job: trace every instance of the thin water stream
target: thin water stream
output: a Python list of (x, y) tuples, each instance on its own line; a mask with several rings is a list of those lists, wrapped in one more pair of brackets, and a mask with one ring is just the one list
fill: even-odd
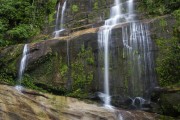
[(65, 1), (62, 7), (61, 15), (60, 24), (60, 29), (59, 26), (59, 19), (60, 7), (60, 3), (58, 4), (58, 8), (56, 16), (56, 24), (54, 34), (56, 35), (53, 37), (58, 38), (61, 32), (65, 30), (64, 27), (64, 14), (66, 10), (66, 5), (67, 1)]
[(18, 84), (15, 88), (20, 91), (21, 91), (22, 87), (21, 83), (22, 85), (22, 80), (24, 72), (27, 62), (27, 55), (29, 50), (28, 45), (29, 44), (25, 44), (23, 49), (23, 53), (22, 58), (20, 64), (18, 78)]

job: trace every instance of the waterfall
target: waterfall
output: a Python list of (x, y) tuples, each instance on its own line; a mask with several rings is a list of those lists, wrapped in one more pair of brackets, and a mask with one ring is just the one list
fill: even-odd
[[(135, 15), (133, 12), (133, 0), (129, 0), (128, 3), (128, 17), (127, 19), (129, 23), (129, 25), (122, 27), (122, 37), (124, 49), (123, 52), (124, 57), (128, 60), (127, 61), (131, 62), (130, 66), (129, 64), (129, 69), (131, 69), (130, 80), (131, 82), (132, 80), (134, 84), (131, 86), (134, 91), (131, 94), (131, 96), (136, 98), (140, 98), (141, 97), (137, 97), (135, 92), (138, 88), (140, 93), (141, 90), (146, 91), (146, 94), (142, 93), (137, 94), (142, 97), (146, 97), (146, 99), (151, 99), (147, 96), (149, 96), (150, 92), (149, 90), (152, 85), (153, 87), (154, 82), (152, 81), (155, 79), (154, 66), (154, 60), (152, 51), (151, 51), (153, 46), (152, 39), (151, 41), (149, 29), (147, 24), (142, 23), (133, 18)], [(139, 83), (139, 86), (136, 86), (135, 83)]]
[[(104, 25), (99, 29), (98, 36), (99, 54), (100, 60), (104, 63), (102, 66), (103, 70), (102, 70), (104, 81), (104, 93), (101, 94), (100, 97), (103, 98), (104, 104), (106, 106), (111, 106), (111, 97), (110, 93), (111, 93), (110, 89), (115, 89), (109, 86), (110, 80), (114, 80), (110, 82), (112, 83), (117, 78), (125, 82), (125, 78), (121, 77), (122, 73), (117, 73), (121, 70), (121, 66), (115, 65), (117, 70), (113, 69), (112, 63), (119, 63), (118, 61), (121, 56), (115, 55), (114, 59), (112, 57), (114, 53), (118, 53), (117, 46), (123, 47), (123, 58), (126, 59), (126, 62), (122, 61), (120, 62), (126, 65), (126, 74), (130, 69), (128, 80), (130, 85), (126, 86), (130, 88), (126, 92), (127, 97), (128, 96), (136, 98), (144, 97), (148, 98), (149, 90), (153, 83), (154, 78), (154, 72), (153, 53), (151, 52), (152, 46), (152, 42), (149, 36), (148, 25), (142, 23), (135, 19), (136, 15), (134, 12), (134, 4), (133, 0), (129, 0), (122, 2), (119, 0), (114, 0), (114, 6), (111, 7), (110, 12), (110, 18), (106, 20)], [(122, 30), (120, 34), (121, 34), (122, 38), (118, 40), (111, 36), (115, 35), (111, 29), (117, 25), (121, 25)], [(122, 43), (117, 41), (122, 41), (123, 46), (118, 44)], [(123, 82), (113, 83), (116, 84)], [(115, 90), (115, 91), (117, 95), (117, 90)], [(118, 95), (121, 91), (124, 96), (124, 94), (121, 90)], [(103, 57), (103, 60), (100, 59)], [(123, 85), (118, 85), (121, 86)]]
[[(141, 82), (143, 81), (140, 81), (142, 78), (144, 83), (149, 81), (149, 85), (150, 87), (153, 82), (150, 81), (152, 80), (156, 78), (153, 78), (154, 70), (153, 55), (151, 51), (152, 44), (151, 39), (149, 36), (148, 25), (138, 22), (133, 22), (128, 26), (122, 27), (123, 44), (124, 48), (123, 54), (126, 59), (132, 63), (129, 66), (130, 69), (131, 67), (131, 75), (130, 80), (134, 82)], [(135, 86), (135, 84), (132, 84), (132, 89), (136, 90), (136, 87), (145, 91), (148, 86), (144, 86), (140, 83), (139, 86)], [(132, 95), (136, 94), (134, 93), (132, 93)], [(143, 96), (142, 93), (141, 96)], [(136, 96), (132, 96), (135, 97), (137, 97)]]
[(20, 64), (19, 72), (18, 77), (18, 84), (20, 85), (16, 86), (16, 89), (21, 90), (22, 89), (21, 85), (22, 81), (22, 79), (26, 65), (27, 61), (27, 56), (29, 49), (28, 50), (28, 46), (26, 43), (24, 46), (22, 58)]
[(62, 8), (61, 19), (61, 21), (60, 26), (61, 24), (60, 28), (61, 30), (65, 28), (63, 28), (64, 22), (64, 14), (66, 7), (66, 1), (65, 1)]
[(59, 27), (59, 23), (58, 25), (59, 20), (60, 6), (60, 2), (58, 5), (58, 9), (56, 17), (56, 25), (55, 32), (54, 32), (55, 34), (55, 38), (59, 37), (60, 32), (64, 31), (64, 26), (63, 28), (64, 24), (64, 15), (66, 8), (66, 1), (65, 1), (62, 7), (61, 15), (60, 26), (60, 30)]
[(111, 106), (110, 103), (111, 101), (109, 87), (109, 41), (111, 38), (111, 31), (113, 27), (113, 26), (117, 25), (118, 21), (119, 22), (121, 11), (120, 7), (119, 0), (115, 0), (114, 2), (115, 6), (112, 7), (110, 11), (110, 18), (106, 20), (104, 26), (101, 27), (98, 33), (98, 41), (100, 49), (103, 49), (104, 55), (104, 95), (103, 102), (104, 100), (104, 105), (107, 107)]
[(69, 58), (69, 40), (67, 40), (67, 52), (66, 50), (67, 54), (67, 61), (68, 69), (70, 64), (69, 61), (70, 63)]
[(59, 19), (60, 7), (60, 1), (58, 4), (58, 7), (56, 15), (56, 20), (55, 31), (57, 31), (59, 29), (58, 24)]

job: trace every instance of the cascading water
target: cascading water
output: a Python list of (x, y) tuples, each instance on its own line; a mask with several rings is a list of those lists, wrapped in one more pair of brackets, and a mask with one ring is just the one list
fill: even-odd
[[(59, 37), (60, 32), (64, 31), (65, 30), (64, 27), (64, 15), (66, 8), (67, 1), (65, 1), (62, 7), (61, 15), (60, 26), (60, 30), (58, 27), (59, 18), (60, 8), (60, 3), (59, 1), (58, 8), (58, 9), (56, 17), (56, 25), (55, 38)], [(67, 62), (69, 68), (69, 42), (67, 39)]]
[[(147, 100), (150, 92), (150, 88), (154, 85), (152, 85), (155, 78), (154, 71), (153, 54), (151, 51), (153, 45), (149, 36), (148, 25), (142, 23), (135, 19), (136, 15), (134, 12), (134, 4), (133, 0), (130, 0), (123, 2), (119, 0), (115, 0), (113, 6), (110, 11), (110, 18), (106, 20), (104, 26), (101, 27), (98, 34), (98, 41), (100, 52), (100, 61), (103, 55), (104, 60), (103, 71), (104, 76), (101, 78), (104, 78), (104, 93), (99, 96), (104, 98), (103, 99), (105, 106), (111, 106), (111, 100), (110, 93), (115, 91), (115, 94), (119, 94), (121, 93), (124, 97), (125, 95), (136, 98), (138, 96), (145, 97)], [(122, 36), (122, 39), (121, 38), (117, 40), (117, 37), (113, 37), (118, 34), (112, 28), (118, 25), (122, 26), (121, 31), (118, 38)], [(123, 46), (122, 54), (123, 52), (123, 60), (119, 61), (121, 57), (121, 54), (117, 54)], [(111, 80), (111, 84), (114, 84), (114, 89), (113, 87), (110, 92), (110, 88), (109, 81)], [(122, 77), (124, 73), (119, 73), (122, 69), (125, 71), (126, 77)], [(117, 65), (119, 64), (126, 66), (125, 69)], [(121, 79), (117, 83), (116, 79)], [(120, 86), (119, 92), (115, 88), (119, 88)], [(122, 88), (126, 88), (126, 90), (121, 90)], [(121, 46), (121, 39), (123, 44)], [(114, 66), (113, 63), (117, 63)], [(124, 80), (126, 82), (120, 82)], [(115, 83), (112, 82), (116, 81)]]
[[(129, 67), (130, 70), (131, 68), (130, 81), (134, 82), (131, 87), (135, 91), (131, 92), (131, 96), (136, 98), (140, 98), (141, 97), (136, 97), (136, 95), (146, 97), (144, 98), (149, 99), (150, 89), (151, 86), (154, 86), (151, 84), (154, 84), (153, 80), (155, 80), (154, 69), (153, 57), (153, 53), (151, 51), (153, 46), (151, 38), (149, 36), (148, 25), (140, 22), (134, 19), (133, 16), (134, 16), (133, 9), (133, 0), (129, 0), (128, 3), (128, 19), (129, 25), (122, 27), (122, 35), (124, 50), (123, 49), (123, 54), (126, 59), (126, 60), (130, 62)], [(139, 86), (136, 86), (135, 82), (139, 83)], [(135, 92), (139, 91), (142, 92), (138, 94)], [(143, 92), (141, 91), (145, 91), (147, 93), (142, 94)], [(142, 97), (141, 100), (142, 102), (142, 98), (144, 102), (144, 100)], [(139, 90), (136, 89), (138, 88)], [(130, 23), (129, 21), (130, 19)], [(144, 82), (144, 86), (143, 84)]]
[(70, 64), (69, 57), (69, 40), (67, 40), (67, 61), (68, 69)]
[(64, 31), (64, 26), (63, 28), (64, 24), (64, 15), (66, 8), (66, 1), (65, 1), (62, 7), (61, 15), (60, 28), (59, 30), (59, 23), (58, 25), (59, 20), (60, 6), (60, 2), (58, 5), (58, 9), (56, 17), (56, 24), (55, 33), (54, 31), (55, 35), (55, 38), (59, 37), (60, 32)]
[(27, 56), (29, 49), (28, 51), (28, 46), (29, 45), (25, 44), (23, 51), (22, 59), (21, 59), (19, 71), (18, 78), (18, 86), (16, 86), (16, 89), (20, 91), (22, 89), (21, 82), (22, 84), (22, 79), (26, 65), (27, 61)]
[(60, 7), (60, 1), (58, 4), (58, 7), (56, 15), (56, 20), (55, 31), (59, 30), (59, 23), (58, 25), (59, 19)]
[(62, 8), (61, 18), (61, 22), (60, 26), (61, 24), (60, 29), (63, 30), (64, 29), (63, 25), (64, 27), (64, 15), (66, 8), (66, 1), (65, 1)]
[[(59, 23), (58, 25), (59, 19), (60, 7), (60, 3), (59, 1), (58, 8), (58, 9), (56, 17), (56, 28), (54, 34), (55, 32), (55, 38), (59, 37), (60, 32), (64, 31), (65, 30), (64, 27), (64, 15), (66, 8), (67, 1), (65, 1), (62, 7), (61, 15), (60, 24), (60, 30), (59, 27)], [(69, 42), (67, 39), (67, 62), (69, 68)]]
[[(124, 50), (123, 52), (124, 56), (127, 60), (127, 61), (131, 62), (128, 67), (131, 68), (131, 74), (129, 79), (134, 82), (139, 82), (139, 86), (135, 86), (135, 84), (132, 84), (132, 89), (134, 89), (134, 90), (138, 88), (142, 90), (149, 90), (143, 87), (149, 87), (147, 86), (142, 86), (140, 82), (149, 82), (150, 87), (153, 82), (150, 81), (155, 79), (154, 77), (153, 79), (154, 69), (154, 64), (152, 60), (153, 59), (153, 55), (151, 51), (152, 42), (151, 41), (150, 36), (149, 38), (148, 26), (142, 23), (138, 22), (133, 22), (128, 26), (122, 27), (122, 31), (123, 41)], [(131, 96), (135, 97), (134, 95), (137, 93), (130, 93), (132, 94)], [(144, 79), (143, 80), (143, 81), (140, 80)], [(141, 96), (143, 96), (142, 93)], [(137, 91), (132, 91), (135, 92)], [(146, 96), (148, 95), (143, 95)], [(147, 96), (146, 98), (148, 98)]]
[(98, 41), (100, 49), (103, 49), (104, 55), (104, 99), (103, 97), (105, 107), (107, 107), (111, 106), (110, 103), (111, 101), (109, 87), (109, 41), (111, 38), (111, 31), (113, 27), (113, 26), (117, 25), (117, 24), (119, 21), (119, 19), (121, 12), (119, 1), (120, 0), (115, 0), (115, 6), (112, 7), (110, 13), (110, 19), (109, 19), (105, 21), (105, 25), (100, 28), (98, 35)]

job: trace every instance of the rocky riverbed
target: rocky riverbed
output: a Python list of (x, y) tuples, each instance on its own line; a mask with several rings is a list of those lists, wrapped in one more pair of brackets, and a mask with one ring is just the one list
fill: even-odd
[(38, 92), (26, 89), (25, 89), (21, 92), (17, 90), (13, 87), (5, 85), (0, 85), (0, 120), (154, 120), (162, 118), (160, 115), (146, 112), (133, 110), (134, 111), (128, 110), (124, 110), (113, 108), (115, 109), (109, 109), (105, 108), (101, 105), (98, 104), (91, 101), (82, 101), (74, 98), (59, 96), (48, 94)]

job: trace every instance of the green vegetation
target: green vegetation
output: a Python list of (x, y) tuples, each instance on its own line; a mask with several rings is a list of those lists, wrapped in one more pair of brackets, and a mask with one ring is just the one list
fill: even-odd
[[(92, 50), (92, 48), (85, 48), (83, 45), (76, 57), (71, 64), (70, 71), (70, 73), (66, 61), (66, 59), (56, 52), (52, 52), (50, 47), (49, 49), (49, 53), (30, 64), (27, 67), (22, 79), (22, 84), (23, 86), (28, 88), (60, 95), (64, 95), (81, 98), (85, 98), (87, 97), (90, 90), (93, 78), (94, 68), (94, 56)], [(4, 68), (0, 70), (0, 83), (3, 84), (7, 84), (12, 85), (19, 84), (18, 81), (17, 77), (18, 73), (18, 68), (17, 66), (22, 54), (23, 45), (21, 44), (19, 45), (13, 46), (8, 49), (2, 51), (6, 51), (5, 53), (3, 52), (5, 56), (4, 57), (0, 59), (0, 66)], [(71, 88), (72, 89), (67, 89), (67, 84), (69, 78), (72, 79)]]
[(46, 92), (46, 90), (44, 90), (41, 88), (36, 86), (34, 83), (35, 80), (30, 76), (27, 74), (26, 73), (23, 77), (22, 82), (22, 86), (24, 86), (31, 89), (38, 90), (44, 92)]
[(71, 6), (71, 8), (74, 13), (79, 11), (79, 7), (78, 6), (74, 4), (74, 5)]
[(5, 73), (6, 72), (2, 73), (1, 71), (0, 76), (0, 84), (6, 84), (11, 85), (15, 85), (15, 81), (14, 81), (12, 76)]
[(96, 1), (93, 6), (94, 11), (95, 10), (98, 10), (99, 6), (98, 8), (98, 1)]
[(78, 55), (77, 59), (72, 64), (72, 77), (73, 81), (72, 86), (72, 91), (69, 95), (68, 93), (69, 96), (73, 96), (81, 98), (83, 98), (87, 97), (88, 93), (89, 92), (91, 83), (93, 79), (93, 74), (92, 65), (94, 65), (94, 60), (92, 50), (92, 48), (85, 49), (83, 45), (81, 48), (81, 51)]
[(159, 117), (158, 120), (176, 120), (172, 117), (166, 116), (163, 116), (163, 115)]
[(177, 9), (179, 10), (175, 10), (173, 13), (174, 18), (175, 16), (176, 22), (174, 29), (176, 29), (174, 31), (175, 37), (176, 35), (179, 40), (180, 38), (180, 9)]
[(19, 58), (20, 57), (22, 53), (23, 45), (21, 44), (17, 45), (15, 46), (17, 47), (12, 47), (12, 46), (7, 48), (1, 53), (0, 54), (1, 54), (0, 65), (0, 83), (8, 84), (11, 85), (15, 85), (15, 80), (17, 76), (17, 65)]
[(67, 78), (68, 71), (68, 67), (67, 64), (64, 63), (62, 59), (62, 57), (60, 57), (59, 64), (60, 65), (59, 68), (59, 72), (63, 80), (66, 80)]
[[(160, 51), (158, 60), (157, 61), (157, 72), (159, 76), (159, 82), (161, 86), (178, 85), (176, 84), (180, 85), (180, 50), (180, 42), (179, 35), (180, 31), (179, 29), (180, 21), (179, 23), (180, 17), (180, 15), (178, 14), (180, 11), (180, 10), (177, 10), (173, 12), (173, 14), (177, 21), (175, 26), (174, 27), (174, 35), (173, 37), (169, 39), (165, 39), (161, 38), (157, 39), (157, 44), (159, 48)], [(163, 23), (164, 25), (164, 22)]]
[(167, 27), (167, 21), (162, 18), (160, 20), (160, 25), (163, 29), (164, 32), (165, 30), (166, 25)]
[(144, 13), (144, 11), (147, 16), (145, 17), (150, 16), (156, 16), (168, 14), (173, 12), (173, 11), (178, 9), (179, 7), (179, 1), (177, 0), (138, 0), (139, 4), (138, 6), (139, 10), (140, 11)]
[(45, 21), (46, 16), (48, 16), (54, 12), (54, 7), (56, 3), (56, 0), (34, 1), (36, 0), (1, 0), (0, 3), (1, 8), (0, 9), (0, 17), (1, 15), (0, 22), (0, 46), (5, 46), (18, 43), (22, 43), (34, 36), (40, 33), (40, 30), (42, 30), (45, 23), (48, 24), (46, 20)]
[[(145, 16), (153, 18), (152, 17), (164, 15), (168, 14), (172, 14), (176, 20), (176, 24), (173, 27), (174, 29), (172, 38), (167, 39), (161, 38), (157, 38), (157, 40), (156, 41), (159, 48), (159, 54), (157, 62), (157, 68), (156, 68), (158, 75), (158, 80), (161, 86), (165, 86), (174, 85), (180, 84), (180, 75), (179, 77), (180, 71), (180, 48), (179, 44), (180, 44), (180, 21), (180, 10), (178, 4), (180, 1), (176, 0), (151, 0), (139, 0), (139, 6), (138, 4), (139, 11), (145, 13)], [(168, 24), (166, 20), (162, 18), (161, 17), (159, 24), (163, 31), (164, 30), (165, 31)]]
[(161, 94), (160, 99), (160, 106), (162, 113), (162, 114), (171, 116), (176, 117), (180, 116), (179, 115), (180, 110), (179, 106), (180, 108), (179, 97), (180, 92), (175, 92), (177, 93), (171, 93)]
[(158, 71), (160, 85), (165, 86), (171, 85), (180, 84), (180, 60), (179, 62), (180, 58), (180, 41), (179, 39), (174, 37), (175, 38), (169, 39), (158, 39), (157, 43), (159, 47), (160, 51), (160, 56), (157, 62), (157, 73)]

